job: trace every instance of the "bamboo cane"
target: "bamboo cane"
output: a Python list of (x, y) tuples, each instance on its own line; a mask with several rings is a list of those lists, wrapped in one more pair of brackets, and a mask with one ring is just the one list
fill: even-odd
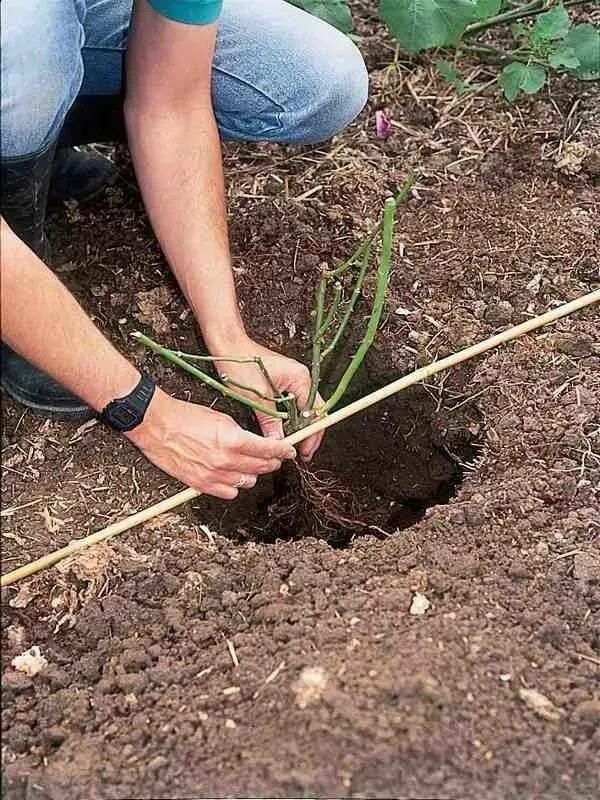
[[(485, 340), (418, 369), (332, 413), (289, 435), (285, 440), (294, 446), (314, 434), (322, 431), (417, 383), (425, 380), (438, 373), (558, 320), (592, 304), (600, 302), (600, 293), (599, 289), (508, 329)], [(178, 493), (88, 536), (73, 541), (68, 545), (1, 576), (0, 586), (4, 587), (54, 565), (59, 561), (89, 546), (108, 539), (198, 497), (200, 493), (191, 487)]]

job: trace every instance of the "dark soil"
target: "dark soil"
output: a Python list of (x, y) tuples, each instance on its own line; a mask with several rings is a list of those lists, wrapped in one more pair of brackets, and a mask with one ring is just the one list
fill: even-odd
[[(71, 800), (216, 797), (397, 797), (484, 800), (591, 800), (597, 796), (600, 761), (600, 450), (600, 327), (597, 306), (413, 390), (331, 430), (314, 467), (334, 477), (346, 513), (362, 523), (334, 529), (308, 527), (303, 515), (281, 516), (281, 480), (266, 479), (232, 505), (205, 498), (2, 592), (3, 764), (6, 797), (12, 800)], [(310, 296), (320, 264), (344, 258), (376, 218), (384, 195), (400, 186), (412, 166), (422, 171), (416, 194), (399, 217), (391, 295), (379, 340), (354, 390), (356, 394), (599, 286), (600, 196), (590, 154), (598, 148), (598, 87), (556, 80), (551, 93), (509, 109), (493, 95), (456, 100), (425, 60), (401, 64), (398, 75), (386, 69), (393, 52), (366, 19), (358, 21), (372, 73), (372, 105), (349, 131), (327, 147), (309, 150), (235, 146), (227, 148), (232, 239), (238, 287), (248, 326), (265, 343), (305, 359), (310, 333)], [(3, 572), (174, 492), (178, 485), (148, 465), (134, 449), (97, 425), (83, 429), (42, 422), (9, 402), (3, 404)], [(57, 209), (51, 231), (58, 271), (110, 337), (180, 396), (208, 402), (210, 395), (137, 349), (127, 333), (141, 325), (166, 342), (196, 348), (195, 329), (150, 233), (124, 152), (122, 182), (92, 206)], [(13, 667), (12, 658), (36, 645), (49, 664), (31, 679)], [(386, 142), (374, 138), (372, 109), (385, 104), (401, 127)], [(418, 593), (431, 603), (423, 616), (408, 613)]]
[(264, 478), (257, 490), (242, 497), (240, 501), (227, 507), (220, 519), (220, 530), (227, 535), (232, 533), (237, 542), (249, 540), (268, 542), (313, 536), (324, 539), (333, 547), (346, 547), (357, 536), (369, 534), (385, 537), (411, 526), (424, 516), (427, 508), (447, 501), (454, 495), (466, 469), (471, 469), (479, 451), (473, 432), (479, 430), (475, 412), (469, 408), (453, 415), (454, 427), (448, 430), (448, 415), (436, 412), (434, 400), (422, 389), (417, 389), (391, 399), (349, 420), (340, 428), (330, 446), (324, 449), (314, 469), (295, 464), (270, 478)]

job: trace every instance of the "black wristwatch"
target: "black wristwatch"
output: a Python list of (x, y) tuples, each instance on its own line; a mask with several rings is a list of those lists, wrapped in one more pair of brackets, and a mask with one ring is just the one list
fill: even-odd
[(132, 430), (141, 423), (156, 389), (156, 384), (149, 376), (142, 374), (139, 382), (128, 396), (116, 399), (107, 404), (99, 415), (100, 420), (119, 432), (127, 432)]

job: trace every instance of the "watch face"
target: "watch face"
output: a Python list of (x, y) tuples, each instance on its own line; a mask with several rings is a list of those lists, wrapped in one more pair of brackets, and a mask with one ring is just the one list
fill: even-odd
[(127, 428), (128, 426), (138, 422), (140, 416), (139, 411), (125, 403), (120, 403), (110, 408), (110, 414), (111, 422), (120, 428)]
[(100, 414), (100, 419), (119, 432), (126, 432), (131, 430), (143, 421), (146, 411), (155, 391), (155, 384), (148, 376), (142, 375), (138, 384), (128, 396), (112, 400)]

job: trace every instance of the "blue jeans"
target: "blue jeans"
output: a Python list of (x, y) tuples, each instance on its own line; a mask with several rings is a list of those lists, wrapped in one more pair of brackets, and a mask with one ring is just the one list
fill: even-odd
[[(350, 122), (361, 110), (367, 98), (368, 78), (362, 58), (352, 41), (329, 25), (282, 0), (226, 0), (219, 24), (212, 80), (213, 105), (222, 137), (227, 139), (311, 144), (326, 140)], [(68, 111), (78, 95), (117, 95), (122, 92), (125, 50), (133, 0), (4, 0), (0, 3), (2, 47), (1, 158), (17, 158), (36, 153), (58, 136)]]

